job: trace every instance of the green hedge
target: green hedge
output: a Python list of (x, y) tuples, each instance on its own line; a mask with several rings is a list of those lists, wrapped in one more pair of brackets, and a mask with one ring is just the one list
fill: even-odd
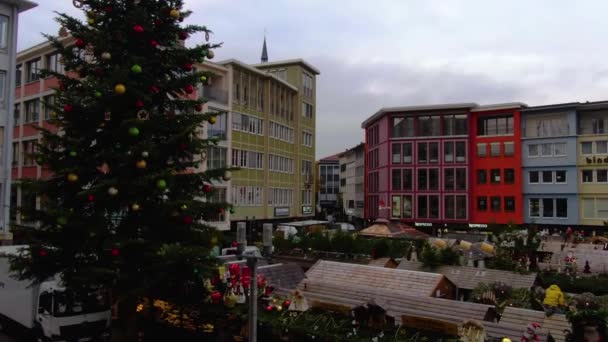
[(542, 283), (545, 287), (554, 284), (558, 285), (563, 292), (574, 293), (580, 293), (589, 292), (599, 296), (604, 295), (608, 295), (608, 275), (600, 275), (588, 277), (575, 277), (560, 273), (550, 272), (544, 272), (539, 274)]

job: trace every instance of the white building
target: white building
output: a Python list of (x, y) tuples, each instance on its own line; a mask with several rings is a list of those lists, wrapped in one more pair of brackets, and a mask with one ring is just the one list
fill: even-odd
[(365, 145), (362, 143), (344, 152), (339, 155), (340, 169), (340, 191), (342, 199), (342, 206), (350, 222), (359, 223), (363, 222), (364, 212), (364, 197), (365, 151)]
[(3, 148), (1, 156), (0, 186), (2, 190), (2, 196), (0, 196), (0, 206), (3, 208), (0, 211), (0, 245), (9, 243), (12, 239), (12, 235), (9, 231), (10, 211), (11, 182), (12, 162), (12, 129), (5, 130), (4, 127), (13, 128), (13, 120), (14, 92), (16, 81), (16, 65), (17, 43), (18, 19), (19, 13), (34, 8), (38, 4), (24, 0), (0, 0), (0, 108), (2, 144)]

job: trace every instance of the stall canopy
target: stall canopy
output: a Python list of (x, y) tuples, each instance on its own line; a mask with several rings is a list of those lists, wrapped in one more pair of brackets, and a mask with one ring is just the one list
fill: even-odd
[(378, 220), (371, 226), (361, 230), (358, 234), (362, 236), (375, 237), (399, 238), (422, 239), (427, 239), (429, 235), (413, 228), (412, 227), (400, 222), (391, 222), (384, 220)]

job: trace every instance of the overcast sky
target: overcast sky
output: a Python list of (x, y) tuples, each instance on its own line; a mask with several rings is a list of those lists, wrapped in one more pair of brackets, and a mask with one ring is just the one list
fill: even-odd
[[(322, 157), (342, 151), (363, 141), (362, 121), (382, 107), (454, 102), (474, 102), (482, 104), (518, 101), (533, 105), (558, 102), (608, 100), (608, 23), (606, 19), (608, 1), (524, 0), (495, 1), (479, 0), (400, 0), (389, 1), (329, 0), (282, 1), (269, 0), (186, 0), (186, 8), (195, 11), (188, 22), (207, 26), (215, 32), (212, 41), (225, 43), (216, 53), (216, 60), (235, 58), (248, 63), (259, 63), (263, 35), (266, 28), (270, 61), (302, 57), (322, 71), (317, 82), (317, 156)], [(52, 19), (54, 11), (78, 12), (69, 0), (37, 0), (39, 7), (22, 14), (19, 33), (20, 49), (42, 42), (41, 32), (57, 33), (58, 26)], [(189, 43), (200, 41), (202, 37), (193, 37)]]

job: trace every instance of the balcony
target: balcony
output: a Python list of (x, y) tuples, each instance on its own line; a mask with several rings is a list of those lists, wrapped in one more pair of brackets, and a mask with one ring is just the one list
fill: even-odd
[(226, 90), (211, 86), (203, 86), (202, 92), (202, 96), (208, 100), (211, 101), (219, 103), (226, 104), (228, 103), (228, 94)]

